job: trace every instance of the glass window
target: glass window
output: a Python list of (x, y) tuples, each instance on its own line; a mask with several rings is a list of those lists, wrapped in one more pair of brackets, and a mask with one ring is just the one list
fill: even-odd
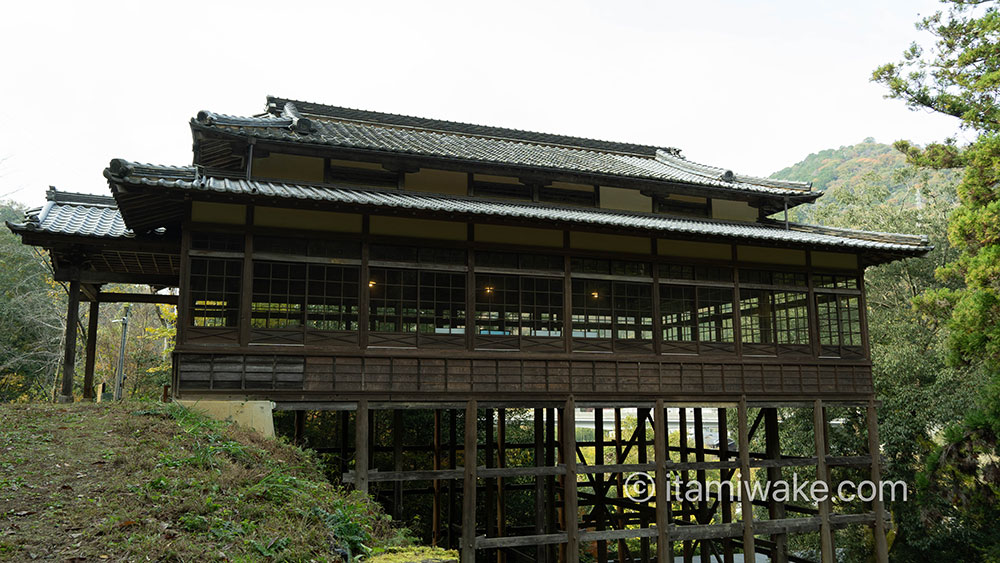
[(253, 286), (251, 316), (251, 326), (255, 328), (293, 328), (302, 326), (304, 319), (304, 304), (306, 293), (306, 265), (299, 263), (260, 261), (253, 261)]
[(764, 290), (740, 289), (741, 335), (743, 343), (773, 344), (775, 340), (774, 334), (772, 294), (768, 291)]
[(746, 284), (769, 285), (781, 285), (805, 287), (807, 285), (806, 274), (793, 272), (785, 272), (765, 270), (740, 270), (740, 284)]
[(729, 343), (734, 342), (733, 318), (734, 306), (733, 290), (728, 288), (711, 288), (699, 287), (697, 291), (697, 316), (698, 340), (704, 342), (716, 342)]
[(523, 254), (504, 252), (476, 252), (476, 266), (480, 267), (511, 270), (522, 269), (529, 270), (563, 272), (564, 262), (563, 256), (530, 254)]
[(415, 247), (410, 247), (391, 245), (371, 245), (369, 251), (371, 260), (382, 261), (407, 262), (414, 263), (418, 262), (418, 249)]
[(662, 336), (664, 341), (685, 342), (695, 341), (695, 288), (689, 287), (666, 285), (660, 285), (660, 305)]
[(602, 280), (592, 280), (574, 279), (572, 286), (572, 314), (573, 336), (580, 338), (610, 338), (612, 334), (612, 315), (611, 282)]
[(816, 274), (814, 278), (817, 289), (818, 288), (858, 289), (858, 278), (853, 275)]
[(191, 248), (197, 250), (221, 251), (230, 252), (244, 252), (244, 235), (235, 233), (194, 232), (191, 238)]
[(420, 284), (419, 293), (419, 332), (423, 333), (446, 334), (465, 334), (465, 274), (461, 273), (432, 272), (421, 271), (419, 277)]
[(807, 294), (803, 292), (774, 292), (773, 297), (773, 304), (778, 344), (786, 344), (805, 345), (809, 343)]
[(825, 345), (862, 346), (859, 310), (859, 297), (821, 293), (816, 295), (818, 328), (820, 343)]
[(627, 261), (611, 261), (611, 273), (614, 275), (641, 277), (651, 277), (650, 265), (648, 263)]
[(369, 326), (372, 332), (388, 332), (444, 334), (460, 334), (465, 332), (466, 317), (465, 310), (465, 273), (419, 271), (402, 269), (372, 268), (367, 284), (370, 297)]
[(564, 280), (560, 278), (537, 278), (522, 276), (520, 280), (521, 298), (521, 334), (530, 336), (549, 337), (561, 337), (563, 326), (563, 286)]
[(359, 268), (352, 266), (343, 266), (310, 264), (308, 268), (307, 325), (311, 329), (329, 331), (354, 331), (358, 329)]
[(694, 268), (695, 279), (699, 281), (733, 282), (733, 268), (716, 266), (698, 266)]
[(368, 288), (370, 295), (370, 330), (374, 332), (416, 332), (418, 324), (417, 318), (418, 304), (417, 271), (411, 270), (372, 268), (369, 275)]
[(691, 280), (695, 279), (694, 274), (694, 267), (689, 265), (671, 264), (659, 264), (659, 275), (661, 279)]
[(653, 330), (652, 284), (615, 282), (613, 286), (614, 331), (615, 339), (644, 340), (652, 340)]
[(216, 259), (193, 257), (190, 260), (191, 271), (190, 278), (190, 297), (191, 301), (190, 318), (193, 326), (214, 327), (238, 327), (242, 273), (242, 259)]
[(518, 268), (519, 261), (517, 253), (497, 252), (477, 252), (475, 256), (475, 266), (492, 268), (513, 270)]
[(602, 259), (576, 257), (572, 257), (570, 266), (572, 273), (595, 274), (600, 274), (607, 275), (611, 273), (611, 261)]
[(519, 324), (520, 318), (518, 288), (518, 277), (505, 275), (476, 275), (476, 329), (479, 334), (486, 335), (514, 335), (519, 334)]

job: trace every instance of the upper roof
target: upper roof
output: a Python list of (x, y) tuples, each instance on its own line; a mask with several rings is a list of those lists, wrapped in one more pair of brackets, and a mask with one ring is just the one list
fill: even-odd
[(921, 255), (932, 249), (926, 236), (858, 231), (797, 224), (755, 223), (685, 218), (649, 213), (630, 212), (593, 208), (576, 208), (420, 192), (330, 185), (309, 185), (202, 176), (192, 167), (161, 166), (135, 163), (116, 159), (105, 172), (114, 193), (129, 192), (132, 186), (230, 196), (247, 196), (294, 200), (309, 200), (344, 207), (366, 208), (370, 211), (407, 209), (467, 216), (492, 216), (626, 229), (684, 236), (691, 235), (752, 240), (835, 248), (843, 250), (886, 252), (902, 256)]
[(727, 169), (693, 163), (682, 157), (678, 149), (557, 135), (376, 112), (269, 97), (266, 113), (258, 116), (235, 116), (203, 111), (191, 122), (195, 130), (284, 142), (320, 145), (404, 155), (456, 159), (470, 162), (540, 170), (625, 178), (686, 185), (767, 197), (786, 197), (796, 203), (813, 200), (821, 194), (813, 191), (809, 183), (783, 181), (736, 174)]

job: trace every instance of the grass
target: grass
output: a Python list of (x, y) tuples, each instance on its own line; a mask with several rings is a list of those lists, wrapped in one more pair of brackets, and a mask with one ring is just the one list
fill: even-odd
[[(176, 405), (152, 403), (37, 405), (14, 404), (0, 405), (0, 561), (51, 559), (63, 561), (340, 561), (367, 559), (409, 543), (408, 531), (397, 527), (368, 496), (334, 487), (324, 477), (318, 461), (308, 452), (237, 426), (208, 419)], [(415, 550), (415, 561), (430, 559), (444, 552)], [(391, 550), (406, 561), (405, 551)]]

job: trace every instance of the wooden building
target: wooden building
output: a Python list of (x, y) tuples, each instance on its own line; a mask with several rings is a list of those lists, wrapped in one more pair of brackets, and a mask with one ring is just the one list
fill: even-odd
[[(885, 514), (879, 501), (860, 514), (836, 514), (830, 501), (809, 506), (716, 497), (712, 503), (635, 502), (623, 495), (623, 477), (648, 470), (662, 486), (672, 473), (704, 481), (710, 469), (748, 483), (755, 467), (780, 480), (782, 468), (815, 466), (817, 479), (829, 481), (835, 466), (858, 467), (877, 481), (879, 468), (863, 277), (865, 267), (929, 252), (927, 237), (836, 229), (787, 222), (787, 210), (820, 197), (808, 184), (751, 177), (688, 161), (677, 149), (579, 138), (349, 109), (269, 97), (265, 114), (243, 118), (203, 111), (191, 121), (195, 153), (192, 166), (160, 166), (115, 159), (105, 171), (111, 197), (50, 191), (46, 205), (11, 227), (27, 243), (48, 249), (58, 279), (70, 282), (69, 328), (75, 326), (79, 300), (91, 301), (91, 337), (100, 301), (176, 299), (179, 309), (172, 389), (179, 399), (270, 400), (285, 411), (341, 410), (345, 480), (367, 491), (370, 483), (392, 481), (397, 511), (405, 482), (425, 482), (433, 499), (434, 542), (461, 548), (464, 560), (578, 560), (581, 544), (602, 561), (672, 561), (672, 551), (655, 547), (682, 543), (685, 559), (732, 561), (733, 553), (765, 553), (775, 561), (810, 560), (788, 552), (787, 534), (819, 532), (823, 561), (834, 557), (834, 529), (850, 525), (871, 526), (879, 560), (885, 561)], [(403, 472), (404, 446), (395, 442), (393, 467), (374, 472), (370, 422), (373, 411), (406, 408), (432, 412), (434, 443), (406, 445), (434, 451), (431, 466)], [(836, 457), (827, 450), (827, 406), (866, 408), (871, 452)], [(779, 408), (813, 409), (816, 454), (784, 457), (778, 443)], [(503, 441), (506, 411), (515, 408), (534, 409), (533, 466), (509, 466)], [(531, 480), (536, 510), (525, 530), (504, 513), (504, 480)], [(723, 436), (728, 412), (736, 411), (736, 446), (705, 447), (699, 408), (716, 408)], [(617, 409), (612, 441), (599, 415), (594, 442), (576, 443), (574, 418), (577, 407)], [(179, 288), (179, 297), (107, 294), (100, 287), (113, 281)], [(696, 444), (669, 442), (664, 427), (667, 409), (678, 409)], [(63, 396), (72, 397), (76, 330), (68, 330)], [(622, 409), (638, 409), (638, 430), (622, 435)], [(90, 338), (83, 395), (91, 396), (93, 342)], [(749, 451), (760, 426), (767, 451)], [(767, 508), (768, 519), (752, 517), (754, 503)], [(626, 463), (630, 448), (638, 448), (640, 463)], [(583, 456), (583, 445), (599, 453), (596, 459)], [(646, 455), (649, 427), (654, 455)]]

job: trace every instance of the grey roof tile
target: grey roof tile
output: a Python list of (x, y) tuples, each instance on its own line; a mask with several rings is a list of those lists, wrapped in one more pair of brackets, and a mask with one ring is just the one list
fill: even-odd
[[(112, 183), (125, 183), (193, 191), (311, 200), (353, 205), (390, 208), (401, 208), (472, 215), (513, 217), (546, 222), (565, 222), (693, 235), (700, 235), (856, 249), (921, 254), (931, 249), (925, 236), (876, 233), (793, 224), (786, 230), (783, 225), (682, 218), (657, 214), (624, 212), (591, 208), (577, 208), (415, 192), (362, 188), (332, 185), (308, 185), (197, 176), (191, 168), (187, 179), (178, 178), (177, 167), (164, 167), (169, 177), (156, 177), (154, 165), (137, 165), (120, 160), (104, 172)], [(140, 174), (132, 174), (133, 166)]]
[(272, 110), (280, 114), (251, 117), (232, 116), (201, 111), (191, 125), (239, 135), (286, 142), (319, 144), (349, 148), (468, 160), (482, 163), (564, 170), (573, 172), (688, 184), (774, 196), (813, 199), (819, 196), (807, 183), (781, 181), (734, 174), (730, 171), (687, 161), (676, 149), (595, 140), (356, 110), (269, 98)]
[(60, 191), (50, 189), (47, 195), (47, 203), (41, 208), (28, 211), (23, 223), (7, 223), (13, 231), (27, 231), (102, 238), (130, 238), (135, 235), (127, 228), (112, 197)]

